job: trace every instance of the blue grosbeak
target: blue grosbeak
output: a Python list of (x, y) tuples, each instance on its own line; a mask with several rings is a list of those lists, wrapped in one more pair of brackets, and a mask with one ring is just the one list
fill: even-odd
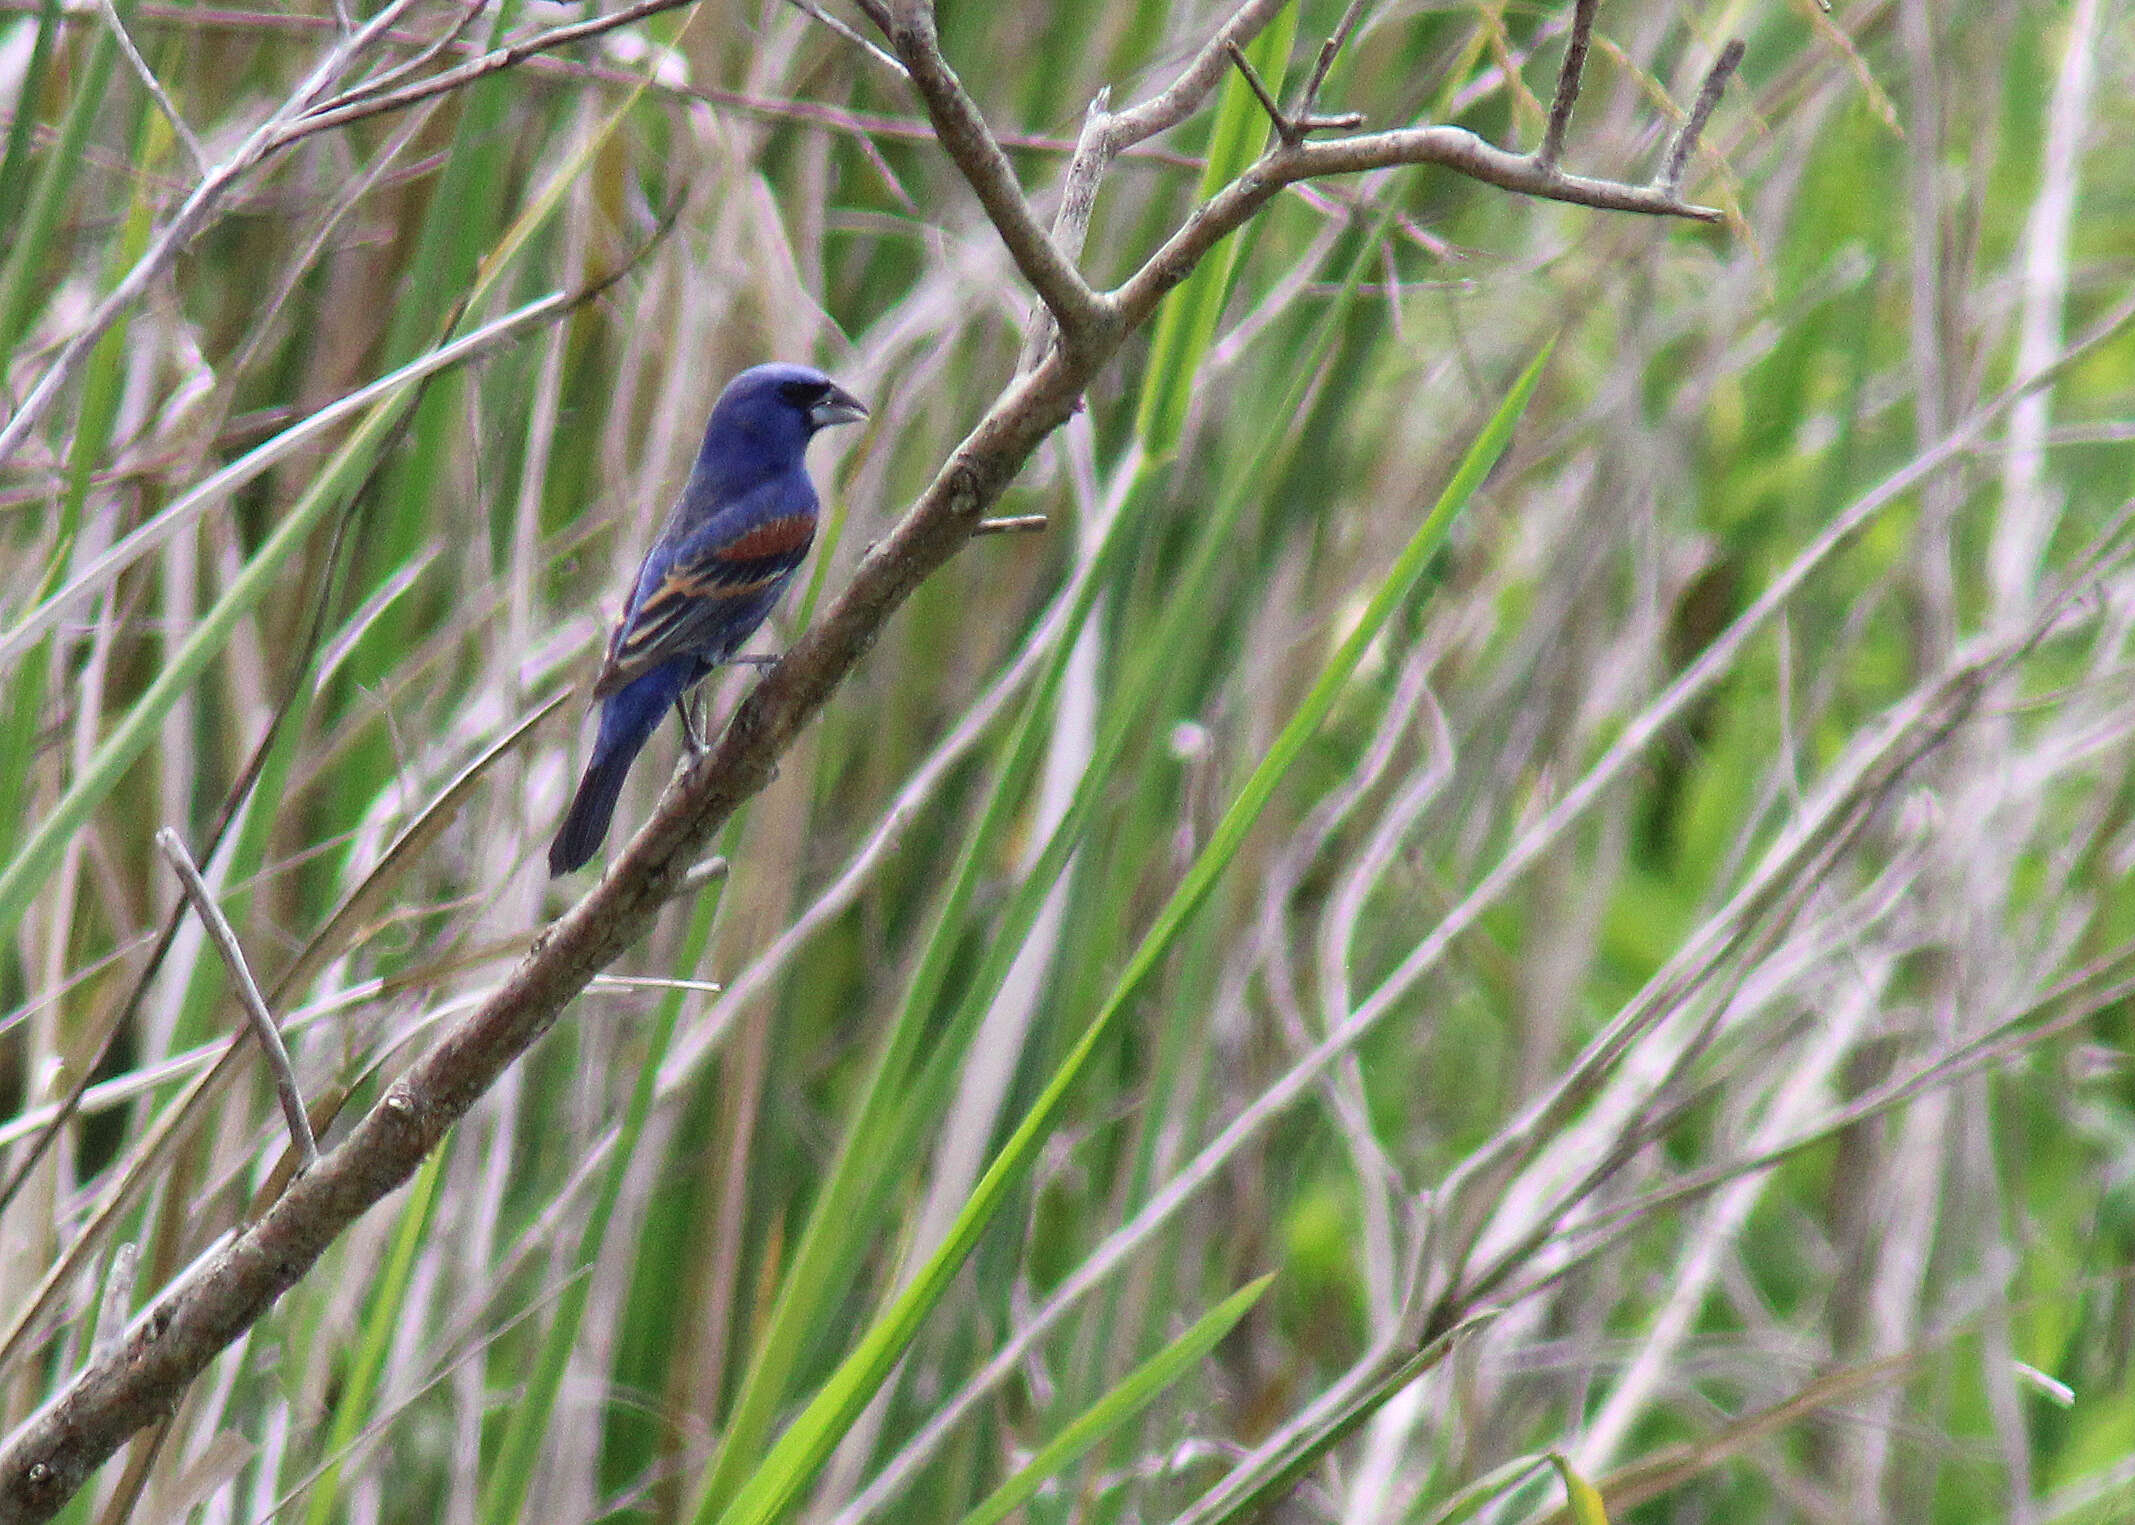
[(553, 877), (572, 872), (594, 856), (608, 830), (619, 792), (633, 761), (671, 706), (678, 711), (691, 750), (700, 745), (683, 695), (715, 666), (729, 661), (770, 612), (811, 546), (819, 501), (804, 467), (805, 446), (819, 429), (864, 418), (866, 407), (814, 368), (768, 363), (742, 372), (729, 383), (714, 405), (693, 470), (661, 534), (645, 557), (593, 688), (602, 710), (594, 750), (548, 858)]

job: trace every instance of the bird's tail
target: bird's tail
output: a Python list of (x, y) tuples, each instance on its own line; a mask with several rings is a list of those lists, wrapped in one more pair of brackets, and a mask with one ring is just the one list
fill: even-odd
[(551, 877), (560, 877), (584, 865), (599, 848), (608, 831), (622, 785), (637, 756), (695, 672), (695, 658), (685, 658), (656, 667), (604, 701), (594, 750), (563, 824), (549, 851)]
[(565, 819), (549, 850), (548, 860), (552, 878), (576, 871), (595, 854), (607, 834), (621, 789), (635, 756), (635, 747), (598, 750), (582, 777)]

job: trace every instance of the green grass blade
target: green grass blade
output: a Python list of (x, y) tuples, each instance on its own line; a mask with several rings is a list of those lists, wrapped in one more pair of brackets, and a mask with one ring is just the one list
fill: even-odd
[[(43, 278), (50, 245), (86, 151), (90, 133), (106, 101), (117, 48), (109, 27), (99, 27), (76, 89), (54, 143), (38, 173), (19, 223), (8, 228), (8, 252), (0, 267), (0, 358), (14, 353), (38, 302), (52, 294), (55, 284)], [(26, 98), (20, 115), (30, 114)]]
[[(497, 1457), (487, 1472), (477, 1513), (481, 1525), (508, 1525), (525, 1518), (525, 1503), (593, 1287), (591, 1270), (601, 1251), (656, 1097), (659, 1071), (684, 1005), (683, 992), (674, 989), (660, 1001), (627, 1108), (598, 1195), (580, 1233), (570, 1281), (559, 1296), (533, 1370), (508, 1412), (506, 1430)], [(693, 921), (691, 942), (699, 953), (707, 941), (719, 894), (707, 892)]]
[(0, 875), (0, 936), (11, 935), (72, 837), (156, 737), (162, 720), (180, 695), (192, 686), (233, 635), (238, 625), (267, 595), (283, 565), (359, 483), (373, 453), (386, 441), (405, 395), (397, 392), (372, 411), (171, 656), (150, 686), (134, 704)]
[(367, 1315), (356, 1358), (337, 1405), (325, 1452), (334, 1458), (313, 1487), (305, 1514), (307, 1525), (325, 1525), (334, 1517), (344, 1457), (371, 1415), (377, 1381), (402, 1314), (417, 1251), (423, 1239), (448, 1150), (442, 1147), (432, 1152), (417, 1173), (386, 1266)]
[[(96, 464), (109, 444), (119, 405), (128, 319), (123, 317), (94, 349), (83, 376), (76, 429), (68, 451), (67, 475), (45, 575), (30, 598), (34, 605), (59, 584), (71, 557)], [(10, 711), (15, 720), (4, 749), (0, 749), (0, 851), (13, 852), (25, 824), (23, 805), (34, 771), (32, 762), (51, 664), (48, 659), (21, 663), (14, 674)], [(144, 180), (133, 196), (113, 264), (118, 271), (128, 268), (146, 246), (153, 219), (153, 202)], [(155, 166), (158, 144), (169, 136), (160, 117), (137, 114), (135, 133), (144, 165)]]
[(1474, 1518), (1487, 1507), (1510, 1494), (1542, 1468), (1550, 1464), (1549, 1456), (1542, 1453), (1531, 1453), (1512, 1458), (1459, 1490), (1428, 1517), (1424, 1525), (1461, 1525)]
[(1030, 1499), (1046, 1479), (1062, 1471), (1147, 1405), (1211, 1350), (1258, 1300), (1274, 1279), (1272, 1272), (1257, 1279), (1215, 1307), (1066, 1426), (1004, 1484), (965, 1517), (960, 1525), (994, 1525)]
[[(711, 1519), (755, 1464), (802, 1353), (819, 1328), (823, 1310), (848, 1284), (836, 1269), (852, 1261), (877, 1220), (873, 1210), (912, 1143), (908, 1131), (892, 1123), (906, 1094), (912, 1063), (965, 932), (970, 904), (996, 861), (996, 849), (1011, 826), (1040, 760), (1049, 717), (1077, 632), (1088, 617), (1104, 578), (1089, 577), (1053, 655), (1027, 695), (976, 825), (968, 834), (922, 953), (780, 1285), (779, 1297), (751, 1360), (698, 1498), (697, 1518)], [(1101, 555), (1125, 542), (1115, 529)], [(969, 1038), (958, 1028), (951, 1045)]]
[[(1180, 670), (1174, 658), (1229, 551), (1252, 484), (1291, 437), (1273, 433), (1237, 473), (1204, 520), (1192, 560), (1173, 585), (1161, 627), (1121, 684), (1074, 799), (991, 929), (985, 953), (953, 1016), (934, 1039), (923, 1084), (908, 1087), (909, 1055), (965, 930), (962, 908), (969, 900), (968, 876), (991, 859), (986, 849), (1007, 822), (994, 812), (1019, 798), (1036, 754), (1004, 770), (958, 869), (892, 1030), (782, 1282), (779, 1298), (725, 1426), (722, 1441), (699, 1495), (698, 1519), (711, 1520), (758, 1459), (774, 1413), (815, 1324), (877, 1218), (868, 1205), (880, 1199), (892, 1166), (912, 1157), (958, 1064), (1113, 776), (1118, 757), (1159, 711)], [(1126, 530), (1145, 515), (1162, 468), (1145, 465), (1117, 517), (1047, 669), (1034, 683), (1023, 725), (1050, 712), (1074, 639), (1133, 540)], [(1360, 256), (1293, 374), (1292, 391), (1301, 399), (1368, 261)], [(1032, 744), (1043, 735), (1042, 726), (1027, 733)]]
[(1559, 1452), (1551, 1451), (1547, 1458), (1558, 1474), (1566, 1493), (1569, 1512), (1576, 1525), (1610, 1525), (1601, 1494), (1594, 1486), (1574, 1470), (1568, 1458)]
[(17, 94), (13, 118), (8, 129), (4, 151), (0, 151), (0, 227), (14, 227), (22, 209), (22, 199), (28, 180), (26, 169), (31, 138), (36, 118), (36, 104), (41, 96), (54, 44), (61, 32), (63, 14), (61, 0), (40, 0), (37, 35)]
[[(1136, 433), (1152, 460), (1166, 459), (1178, 446), (1193, 394), (1193, 387), (1230, 290), (1233, 273), (1258, 223), (1217, 245), (1165, 301), (1158, 314), (1135, 422)], [(1198, 195), (1204, 202), (1250, 166), (1268, 132), (1266, 114), (1244, 79), (1233, 69), (1224, 83)], [(1297, 23), (1295, 6), (1286, 6), (1244, 52), (1268, 86), (1279, 96)]]
[[(1293, 1489), (1299, 1479), (1329, 1451), (1356, 1432), (1381, 1407), (1436, 1366), (1465, 1337), (1498, 1317), (1498, 1310), (1487, 1309), (1464, 1320), (1377, 1375), (1308, 1432), (1293, 1437), (1288, 1444), (1249, 1458), (1177, 1519), (1177, 1525), (1228, 1525), (1232, 1522), (1257, 1519)], [(1524, 1470), (1541, 1465), (1541, 1457), (1535, 1457)]]

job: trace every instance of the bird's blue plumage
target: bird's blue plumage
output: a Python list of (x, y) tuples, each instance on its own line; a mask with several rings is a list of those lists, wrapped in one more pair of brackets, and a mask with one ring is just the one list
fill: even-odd
[(552, 874), (570, 873), (592, 857), (606, 834), (623, 781), (639, 751), (692, 684), (735, 654), (767, 616), (805, 556), (814, 535), (818, 501), (803, 462), (807, 443), (820, 428), (866, 416), (864, 407), (819, 372), (796, 365), (762, 365), (740, 373), (716, 401), (693, 470), (661, 534), (644, 559), (593, 690), (603, 709), (592, 756), (548, 858)]

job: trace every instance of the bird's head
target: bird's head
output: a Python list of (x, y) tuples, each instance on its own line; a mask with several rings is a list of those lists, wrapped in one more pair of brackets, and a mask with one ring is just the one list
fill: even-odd
[(744, 370), (729, 382), (714, 405), (701, 453), (703, 464), (739, 465), (745, 459), (759, 468), (775, 471), (797, 466), (810, 438), (820, 429), (866, 418), (867, 408), (823, 373), (804, 365), (771, 362)]

